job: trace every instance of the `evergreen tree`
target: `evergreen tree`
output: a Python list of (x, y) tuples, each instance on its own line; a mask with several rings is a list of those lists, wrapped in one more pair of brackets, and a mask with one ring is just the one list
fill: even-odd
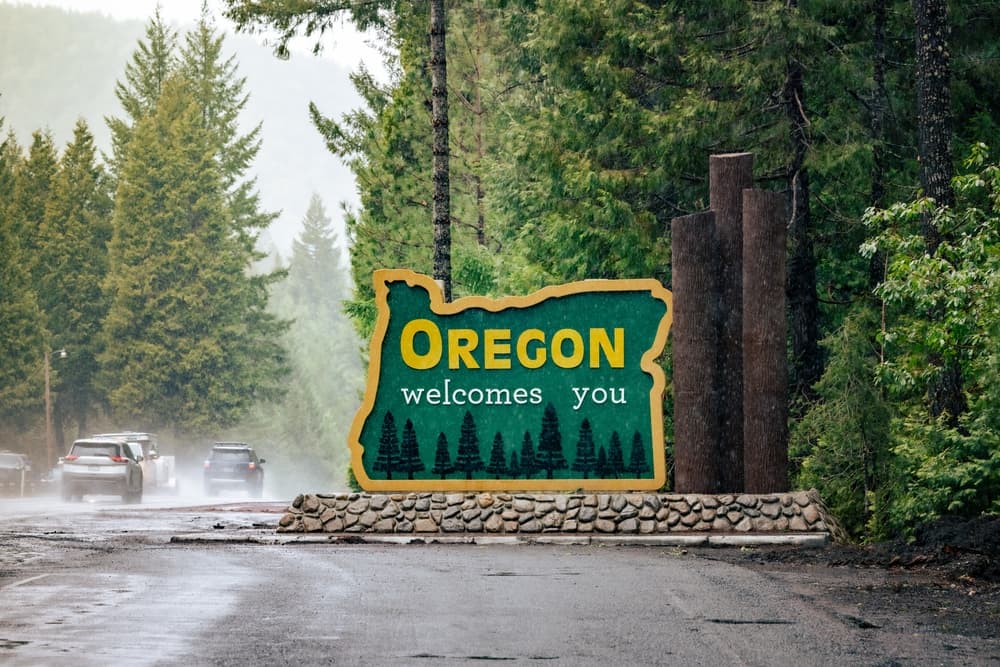
[(398, 469), (403, 472), (407, 472), (407, 479), (412, 480), (415, 472), (421, 472), (426, 468), (420, 457), (419, 446), (412, 421), (408, 418), (405, 423), (402, 438), (402, 442), (400, 448)]
[(625, 470), (624, 456), (620, 437), (617, 431), (613, 431), (610, 440), (607, 461), (607, 472), (608, 476), (617, 479)]
[(455, 461), (456, 470), (465, 473), (467, 480), (471, 480), (474, 473), (484, 468), (480, 453), (479, 440), (474, 419), (470, 412), (466, 411), (462, 421), (457, 457)]
[(582, 473), (584, 479), (588, 479), (591, 472), (595, 471), (596, 465), (593, 436), (589, 420), (585, 418), (581, 423), (576, 450), (576, 456), (572, 468), (574, 471)]
[(311, 308), (321, 309), (326, 316), (342, 315), (343, 300), (349, 296), (350, 290), (341, 254), (332, 222), (319, 195), (314, 193), (311, 198), (302, 222), (302, 232), (293, 240), (288, 291), (295, 302), (309, 304)]
[(598, 479), (606, 478), (610, 476), (609, 470), (608, 457), (604, 446), (602, 444), (598, 449), (595, 464), (595, 474)]
[(380, 435), (378, 448), (373, 466), (373, 471), (384, 472), (387, 480), (392, 480), (392, 473), (399, 469), (400, 459), (400, 446), (394, 418), (391, 412), (387, 411), (384, 417)]
[(138, 121), (154, 112), (166, 81), (176, 70), (177, 62), (176, 57), (177, 35), (163, 20), (158, 6), (145, 29), (145, 40), (140, 40), (125, 70), (125, 80), (116, 82), (115, 93), (125, 113), (125, 117), (106, 117), (106, 122), (111, 132), (113, 154), (110, 163), (113, 176), (117, 178), (126, 156), (126, 150), (131, 138), (133, 128)]
[(438, 437), (435, 452), (435, 462), (431, 472), (436, 475), (440, 475), (440, 479), (444, 480), (446, 476), (456, 471), (456, 467), (452, 464), (448, 447), (447, 437), (442, 431)]
[(33, 285), (37, 285), (45, 268), (40, 266), (41, 230), (46, 205), (58, 167), (58, 156), (51, 135), (40, 131), (35, 131), (32, 136), (32, 141), (27, 158), (17, 169), (8, 214), (12, 231), (19, 241), (22, 251), (21, 258), (30, 274)]
[(520, 469), (526, 479), (530, 478), (540, 469), (538, 465), (531, 435), (529, 431), (525, 431), (522, 443), (520, 459)]
[[(56, 425), (61, 427), (64, 416), (73, 416), (80, 434), (86, 432), (88, 413), (103, 401), (95, 385), (97, 373), (98, 334), (107, 311), (107, 305), (101, 288), (107, 273), (107, 245), (110, 240), (112, 203), (105, 171), (98, 163), (93, 137), (85, 122), (77, 122), (73, 139), (64, 152), (46, 204), (40, 235), (38, 295), (55, 344), (70, 351), (65, 360), (60, 362), (58, 377), (52, 384)], [(57, 443), (62, 450), (62, 428), (56, 428)]]
[(0, 322), (3, 333), (0, 337), (0, 359), (4, 360), (0, 367), (0, 417), (17, 419), (23, 423), (28, 411), (39, 405), (42, 394), (42, 362), (46, 341), (43, 316), (38, 304), (20, 242), (19, 229), (14, 223), (12, 200), (14, 196), (16, 179), (24, 158), (12, 132), (0, 144), (0, 259)]
[[(216, 159), (220, 164), (229, 213), (235, 233), (239, 235), (249, 252), (253, 252), (259, 230), (264, 230), (278, 215), (261, 211), (254, 180), (243, 180), (260, 149), (260, 122), (245, 134), (241, 134), (238, 122), (249, 98), (245, 90), (246, 79), (238, 74), (235, 57), (224, 58), (222, 54), (224, 38), (214, 27), (207, 5), (203, 5), (200, 19), (194, 30), (186, 34), (180, 53), (178, 70), (189, 82), (191, 90), (201, 109), (203, 126), (214, 136), (217, 152)], [(269, 279), (278, 280), (282, 274), (276, 274)], [(264, 254), (255, 254), (255, 259), (262, 259)]]
[(542, 419), (537, 458), (537, 464), (541, 470), (545, 470), (547, 479), (553, 479), (555, 471), (566, 468), (567, 463), (563, 455), (561, 436), (557, 414), (554, 406), (551, 402), (546, 405)]
[(493, 475), (495, 479), (500, 479), (500, 477), (506, 475), (508, 471), (506, 464), (506, 457), (504, 447), (504, 441), (501, 433), (497, 432), (494, 438), (490, 456), (490, 460), (485, 469), (486, 473)]
[(508, 474), (511, 479), (517, 479), (522, 473), (516, 449), (512, 449), (510, 456), (508, 467)]
[(649, 465), (646, 458), (646, 453), (641, 434), (637, 431), (635, 431), (632, 439), (628, 470), (631, 473), (636, 477), (642, 477), (649, 469)]
[(104, 288), (110, 301), (108, 316), (104, 323), (100, 383), (107, 392), (111, 408), (119, 418), (141, 419), (153, 425), (171, 424), (180, 429), (221, 428), (242, 419), (256, 402), (280, 399), (287, 368), (279, 337), (288, 325), (266, 312), (270, 276), (246, 276), (253, 255), (228, 215), (214, 136), (204, 127), (202, 109), (190, 95), (186, 79), (175, 77), (166, 83), (154, 113), (136, 123), (118, 183), (109, 258), (109, 275)]
[[(322, 480), (337, 480), (342, 488), (344, 471), (349, 467), (349, 449), (342, 446), (357, 408), (357, 398), (364, 386), (364, 371), (360, 354), (361, 343), (342, 307), (342, 300), (350, 291), (348, 275), (341, 260), (337, 236), (318, 196), (313, 195), (303, 221), (303, 231), (295, 238), (285, 280), (273, 286), (269, 307), (278, 317), (293, 321), (283, 340), (293, 372), (287, 384), (287, 394), (281, 403), (256, 407), (253, 427), (274, 433), (271, 441), (290, 444), (282, 455), (292, 460), (313, 460), (312, 472), (324, 471)], [(309, 406), (308, 421), (302, 413), (305, 405)]]

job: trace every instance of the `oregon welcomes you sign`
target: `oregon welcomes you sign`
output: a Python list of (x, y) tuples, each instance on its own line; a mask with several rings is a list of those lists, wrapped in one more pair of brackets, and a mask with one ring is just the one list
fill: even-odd
[(373, 274), (378, 315), (370, 350), (369, 374), (365, 397), (349, 435), (353, 470), (360, 485), (368, 491), (418, 490), (653, 490), (666, 483), (662, 409), (664, 375), (657, 361), (666, 343), (672, 316), (671, 294), (656, 279), (594, 280), (549, 287), (527, 296), (496, 299), (469, 297), (446, 303), (437, 284), (427, 276), (404, 270), (380, 270)]

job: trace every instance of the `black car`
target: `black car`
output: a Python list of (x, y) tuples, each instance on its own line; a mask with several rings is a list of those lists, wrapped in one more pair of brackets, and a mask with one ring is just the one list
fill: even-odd
[(204, 487), (206, 495), (216, 495), (221, 489), (231, 489), (244, 490), (253, 497), (261, 497), (263, 493), (264, 472), (262, 466), (266, 459), (259, 458), (253, 448), (246, 443), (234, 442), (217, 442), (212, 448), (204, 464)]

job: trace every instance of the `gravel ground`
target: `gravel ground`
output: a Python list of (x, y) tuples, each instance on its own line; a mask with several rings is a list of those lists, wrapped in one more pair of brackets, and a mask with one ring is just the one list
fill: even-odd
[(801, 587), (800, 594), (808, 598), (820, 592), (837, 606), (836, 613), (864, 627), (888, 627), (901, 615), (919, 618), (931, 630), (970, 637), (1000, 639), (1000, 517), (984, 517), (972, 520), (946, 518), (918, 529), (912, 542), (899, 540), (868, 545), (833, 544), (820, 549), (803, 549), (780, 547), (698, 550), (703, 557), (741, 563), (774, 578), (799, 581), (793, 574), (809, 573), (811, 585)]

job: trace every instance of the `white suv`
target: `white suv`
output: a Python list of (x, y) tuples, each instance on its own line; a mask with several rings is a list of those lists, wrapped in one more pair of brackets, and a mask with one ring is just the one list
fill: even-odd
[(124, 440), (108, 438), (89, 438), (75, 441), (68, 455), (64, 457), (62, 468), (62, 496), (64, 500), (80, 499), (83, 495), (94, 494), (121, 495), (124, 502), (141, 502), (143, 493), (143, 474), (140, 465), (143, 457)]

